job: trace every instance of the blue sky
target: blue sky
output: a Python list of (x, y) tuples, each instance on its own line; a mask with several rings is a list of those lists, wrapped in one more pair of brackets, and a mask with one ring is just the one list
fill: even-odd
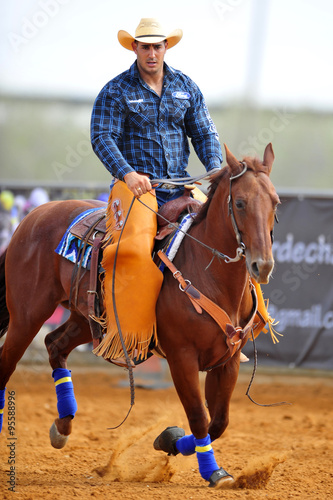
[(26, 94), (94, 98), (106, 82), (129, 67), (134, 59), (133, 53), (121, 47), (117, 39), (118, 29), (124, 29), (133, 35), (141, 17), (159, 17), (168, 32), (181, 27), (185, 33), (181, 42), (167, 53), (166, 62), (189, 75), (200, 87), (209, 103), (225, 105), (244, 99), (267, 106), (304, 107), (329, 111), (333, 109), (333, 73), (332, 68), (333, 42), (333, 1), (327, 0), (168, 0), (168, 2), (103, 0), (14, 0), (0, 3), (0, 92)]

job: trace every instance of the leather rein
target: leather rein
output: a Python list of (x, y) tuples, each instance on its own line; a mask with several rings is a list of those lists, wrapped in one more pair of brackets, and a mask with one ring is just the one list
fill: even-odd
[[(240, 162), (244, 169), (238, 174), (229, 178), (229, 194), (227, 200), (228, 206), (228, 210), (232, 223), (238, 245), (235, 257), (231, 257), (209, 246), (181, 229), (175, 224), (171, 222), (162, 215), (158, 213), (148, 206), (138, 198), (136, 199), (147, 208), (152, 211), (166, 222), (167, 222), (170, 227), (174, 227), (178, 231), (184, 233), (184, 235), (207, 249), (213, 254), (213, 258), (205, 269), (206, 271), (215, 257), (217, 257), (227, 263), (234, 263), (239, 261), (244, 255), (246, 247), (242, 241), (240, 232), (237, 225), (233, 210), (231, 188), (232, 190), (232, 181), (242, 176), (247, 170), (247, 165), (245, 161)], [(201, 179), (207, 178), (207, 173), (196, 177), (188, 177), (172, 179), (167, 179), (169, 184), (177, 186), (183, 186), (187, 184), (197, 183)], [(157, 186), (166, 180), (164, 179), (152, 179), (151, 184), (156, 187)], [(210, 174), (216, 173), (221, 169), (213, 169)]]

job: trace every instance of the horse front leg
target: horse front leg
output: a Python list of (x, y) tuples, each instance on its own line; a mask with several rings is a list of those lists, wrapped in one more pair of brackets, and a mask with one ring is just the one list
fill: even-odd
[(77, 410), (77, 404), (74, 393), (74, 389), (71, 375), (71, 371), (67, 369), (67, 358), (69, 354), (75, 347), (91, 341), (91, 336), (88, 322), (81, 316), (73, 312), (68, 321), (55, 330), (48, 334), (45, 339), (45, 343), (48, 351), (50, 364), (53, 370), (52, 375), (54, 381), (57, 398), (57, 407), (59, 416), (53, 423), (50, 429), (50, 440), (53, 447), (59, 449), (64, 447), (72, 430), (72, 421)]
[(199, 467), (199, 471), (204, 480), (209, 481), (209, 487), (221, 488), (228, 486), (234, 482), (232, 477), (224, 469), (219, 467), (216, 461), (212, 445), (211, 438), (208, 432), (208, 420), (207, 413), (202, 401), (199, 382), (199, 367), (197, 362), (190, 361), (186, 363), (184, 357), (181, 359), (168, 359), (171, 373), (176, 390), (186, 413), (192, 434), (186, 436), (184, 430), (177, 427), (170, 427), (166, 429), (157, 437), (154, 443), (154, 449), (165, 451), (170, 455), (175, 455), (180, 453), (186, 456), (196, 453)]
[(229, 408), (231, 397), (237, 381), (239, 369), (239, 356), (235, 355), (226, 365), (215, 369), (207, 373), (205, 384), (205, 394), (207, 405), (211, 420), (209, 426), (209, 433), (213, 441), (220, 437), (228, 426), (229, 420)]

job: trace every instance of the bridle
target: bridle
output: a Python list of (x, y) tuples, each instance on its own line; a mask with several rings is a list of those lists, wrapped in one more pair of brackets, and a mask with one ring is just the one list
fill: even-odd
[(229, 194), (227, 199), (228, 207), (228, 212), (231, 219), (232, 224), (235, 234), (238, 245), (237, 252), (240, 256), (244, 255), (246, 247), (242, 240), (241, 234), (238, 228), (234, 213), (233, 207), (232, 192), (232, 181), (244, 175), (247, 170), (247, 165), (245, 161), (241, 162), (242, 167), (243, 165), (243, 170), (238, 174), (230, 177), (229, 182)]

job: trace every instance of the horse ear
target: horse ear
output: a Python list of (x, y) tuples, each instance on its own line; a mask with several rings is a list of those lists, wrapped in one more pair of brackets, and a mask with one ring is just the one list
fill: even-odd
[(233, 175), (238, 174), (240, 170), (240, 162), (230, 151), (226, 145), (227, 144), (224, 144), (226, 155), (226, 161), (230, 168), (231, 168)]
[(275, 156), (273, 150), (272, 143), (269, 143), (266, 147), (264, 153), (263, 160), (263, 164), (269, 168), (269, 174), (271, 171)]

